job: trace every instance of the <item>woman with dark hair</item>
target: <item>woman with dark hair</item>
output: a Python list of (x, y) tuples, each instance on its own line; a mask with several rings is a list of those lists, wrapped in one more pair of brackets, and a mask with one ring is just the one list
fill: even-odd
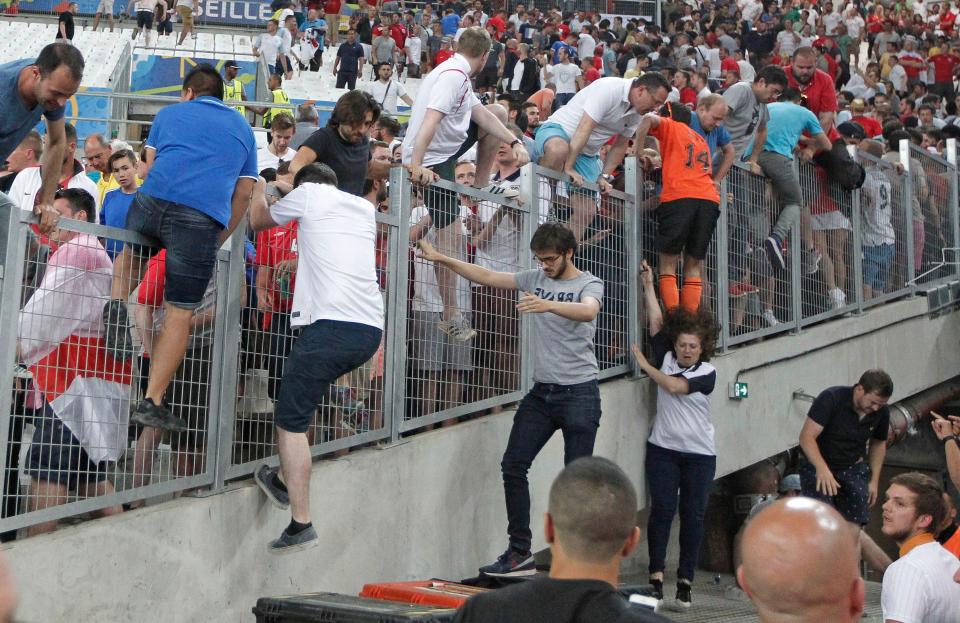
[(679, 502), (680, 520), (680, 553), (675, 604), (683, 609), (691, 606), (691, 587), (704, 530), (703, 521), (708, 495), (716, 468), (714, 432), (710, 411), (710, 398), (716, 383), (716, 370), (708, 361), (715, 349), (718, 327), (712, 315), (705, 310), (689, 311), (683, 308), (670, 309), (664, 317), (655, 291), (652, 271), (644, 260), (641, 274), (654, 361), (648, 361), (638, 346), (632, 347), (639, 366), (657, 385), (657, 412), (646, 447), (645, 469), (651, 500), (650, 516), (647, 525), (650, 581), (658, 600), (662, 600), (666, 551), (672, 522)]

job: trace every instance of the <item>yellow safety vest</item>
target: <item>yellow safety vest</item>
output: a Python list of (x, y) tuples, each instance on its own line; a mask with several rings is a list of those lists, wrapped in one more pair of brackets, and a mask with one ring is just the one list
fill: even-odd
[[(290, 114), (290, 110), (285, 108), (270, 108), (264, 116), (263, 121), (263, 125), (265, 128), (269, 128), (272, 120), (275, 115), (284, 112)], [(289, 98), (282, 89), (273, 90), (272, 92), (274, 103), (290, 104), (290, 99)]]
[[(230, 83), (224, 82), (224, 86), (223, 99), (228, 102), (237, 101), (242, 101), (243, 91), (243, 87), (241, 82), (236, 78)], [(241, 115), (245, 115), (245, 106), (241, 105), (233, 106)]]

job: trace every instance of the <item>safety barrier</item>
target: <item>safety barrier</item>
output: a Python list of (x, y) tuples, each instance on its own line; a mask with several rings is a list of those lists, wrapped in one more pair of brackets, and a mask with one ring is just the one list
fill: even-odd
[[(295, 336), (286, 321), (294, 275), (295, 235), (278, 230), (248, 238), (239, 230), (218, 252), (216, 273), (194, 322), (188, 355), (167, 395), (172, 411), (189, 422), (187, 433), (158, 435), (128, 425), (130, 408), (143, 396), (152, 334), (162, 323), (156, 261), (142, 267), (148, 275), (129, 303), (137, 341), (144, 352), (127, 363), (112, 361), (103, 354), (101, 311), (110, 294), (110, 254), (121, 244), (151, 244), (134, 233), (65, 218), (54, 235), (38, 236), (33, 215), (19, 211), (0, 194), (0, 324), (0, 367), (0, 413), (0, 457), (4, 487), (0, 533), (93, 513), (106, 513), (192, 490), (220, 490), (228, 480), (248, 476), (261, 462), (277, 464), (272, 413), (284, 362)], [(492, 290), (444, 275), (416, 254), (414, 246), (422, 237), (467, 260), (496, 271), (513, 272), (537, 265), (528, 244), (538, 224), (551, 218), (583, 229), (576, 264), (604, 280), (605, 293), (595, 341), (601, 379), (631, 373), (630, 344), (646, 342), (637, 283), (641, 260), (655, 267), (657, 180), (629, 157), (616, 190), (601, 196), (594, 184), (572, 187), (566, 177), (532, 164), (522, 168), (515, 182), (520, 194), (514, 200), (448, 181), (424, 188), (412, 184), (404, 168), (391, 169), (389, 197), (378, 197), (377, 269), (387, 314), (382, 347), (368, 364), (338, 380), (318, 409), (309, 433), (313, 456), (327, 456), (372, 443), (396, 441), (413, 432), (516, 404), (532, 384), (532, 334), (528, 319), (516, 312), (517, 292)], [(803, 208), (818, 216), (835, 206), (851, 227), (836, 215), (794, 224), (784, 245), (787, 270), (775, 271), (761, 248), (780, 207), (765, 178), (738, 165), (723, 183), (717, 233), (704, 264), (704, 305), (722, 319), (721, 349), (863, 310), (957, 278), (957, 264), (938, 265), (945, 249), (957, 246), (957, 167), (947, 160), (905, 146), (888, 161), (857, 154), (868, 173), (863, 189), (849, 193), (821, 181), (808, 163), (796, 163), (804, 187)], [(476, 333), (454, 341), (438, 329), (455, 309)], [(435, 231), (424, 201), (456, 215), (449, 233)], [(928, 217), (941, 225), (938, 236), (920, 237), (917, 222)], [(802, 255), (811, 246), (826, 255), (816, 266)], [(844, 304), (831, 306), (833, 288), (843, 291)], [(923, 194), (919, 178), (933, 188)]]

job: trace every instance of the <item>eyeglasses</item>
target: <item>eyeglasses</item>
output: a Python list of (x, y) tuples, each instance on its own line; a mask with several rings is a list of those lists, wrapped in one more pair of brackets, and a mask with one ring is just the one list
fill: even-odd
[(562, 256), (558, 255), (554, 255), (545, 257), (535, 256), (534, 257), (535, 261), (542, 265), (548, 264), (552, 264), (558, 261)]

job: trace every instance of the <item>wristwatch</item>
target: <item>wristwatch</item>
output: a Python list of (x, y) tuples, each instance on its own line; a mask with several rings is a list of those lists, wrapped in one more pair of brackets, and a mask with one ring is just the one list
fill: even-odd
[(948, 442), (952, 441), (956, 443), (960, 446), (960, 440), (958, 440), (957, 436), (953, 435), (951, 435), (943, 438), (942, 440), (944, 447)]
[(522, 144), (522, 141), (518, 139), (516, 139), (510, 143), (510, 147), (512, 148), (516, 145), (518, 144)]

